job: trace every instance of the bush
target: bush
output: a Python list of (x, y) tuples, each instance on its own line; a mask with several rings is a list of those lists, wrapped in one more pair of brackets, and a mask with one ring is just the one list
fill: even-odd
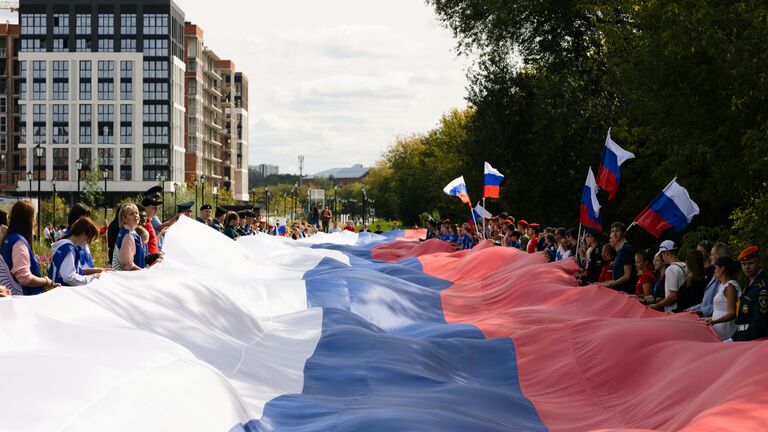
[(728, 227), (723, 226), (711, 227), (701, 226), (694, 230), (686, 233), (681, 240), (679, 247), (680, 256), (684, 257), (688, 250), (695, 249), (701, 240), (708, 240), (714, 243), (718, 241), (730, 244), (732, 240), (731, 231)]
[(736, 209), (731, 213), (730, 218), (733, 224), (732, 230), (733, 234), (731, 247), (732, 245), (734, 251), (740, 251), (745, 247), (752, 245), (760, 246), (763, 257), (767, 256), (768, 242), (768, 230), (764, 224), (768, 219), (768, 184), (763, 183), (762, 190), (757, 196), (753, 197), (747, 205)]

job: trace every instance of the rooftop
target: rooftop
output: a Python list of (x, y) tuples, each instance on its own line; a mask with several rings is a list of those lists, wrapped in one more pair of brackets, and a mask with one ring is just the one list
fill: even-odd
[(365, 167), (361, 164), (356, 164), (351, 167), (337, 168), (333, 168), (319, 172), (315, 174), (304, 177), (307, 180), (311, 180), (315, 178), (328, 178), (332, 177), (336, 179), (356, 179), (364, 177), (368, 173), (370, 169), (369, 167)]

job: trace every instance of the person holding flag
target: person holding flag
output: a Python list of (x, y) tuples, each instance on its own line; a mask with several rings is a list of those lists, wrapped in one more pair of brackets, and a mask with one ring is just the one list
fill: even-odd
[(609, 200), (613, 198), (618, 189), (621, 178), (621, 165), (628, 160), (635, 158), (634, 154), (625, 150), (612, 140), (609, 129), (603, 153), (601, 165), (598, 172), (597, 183), (598, 186), (609, 193)]

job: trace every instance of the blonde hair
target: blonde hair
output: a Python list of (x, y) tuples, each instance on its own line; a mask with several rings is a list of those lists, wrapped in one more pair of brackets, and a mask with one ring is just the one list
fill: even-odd
[(149, 233), (145, 228), (141, 226), (137, 226), (135, 229), (136, 232), (140, 237), (143, 243), (147, 243), (149, 240)]
[(125, 225), (125, 220), (128, 215), (131, 211), (135, 211), (138, 215), (139, 213), (138, 207), (132, 203), (128, 203), (123, 205), (120, 209), (118, 216), (118, 221), (120, 226)]

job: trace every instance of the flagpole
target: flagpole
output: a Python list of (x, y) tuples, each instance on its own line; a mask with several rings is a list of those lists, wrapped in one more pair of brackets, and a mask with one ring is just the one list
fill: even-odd
[(476, 229), (478, 225), (475, 216), (475, 214), (473, 206), (471, 204), (471, 200), (468, 204), (472, 218), (475, 227)]
[[(486, 239), (487, 239), (486, 234), (486, 221), (484, 217), (483, 220), (483, 238)], [(483, 204), (483, 208), (486, 209), (486, 197), (483, 197), (482, 200)]]
[(576, 250), (575, 257), (577, 261), (580, 264), (579, 256), (580, 248), (582, 233), (582, 223), (580, 222), (578, 230), (577, 239)]

